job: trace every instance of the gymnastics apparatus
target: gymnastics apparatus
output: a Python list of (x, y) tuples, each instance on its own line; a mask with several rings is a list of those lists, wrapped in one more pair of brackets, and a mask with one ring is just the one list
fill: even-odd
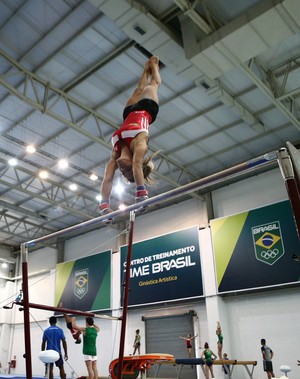
[[(283, 174), (294, 213), (298, 234), (300, 229), (300, 203), (299, 188), (294, 175), (288, 150), (283, 148), (276, 152), (272, 152), (207, 177), (174, 189), (167, 192), (145, 200), (142, 202), (128, 206), (126, 209), (114, 211), (108, 215), (104, 215), (33, 240), (21, 244), (20, 249), (21, 253), (22, 271), (22, 282), (23, 300), (16, 303), (23, 307), (26, 368), (26, 379), (32, 379), (31, 349), (30, 332), (30, 315), (29, 308), (34, 308), (76, 314), (84, 316), (97, 317), (104, 317), (96, 314), (69, 309), (29, 303), (28, 278), (28, 249), (37, 244), (69, 233), (73, 231), (86, 228), (93, 225), (105, 222), (109, 218), (116, 218), (130, 212), (129, 238), (128, 243), (127, 263), (126, 267), (130, 267), (132, 251), (133, 232), (135, 219), (135, 211), (143, 207), (154, 205), (199, 190), (207, 189), (225, 181), (230, 182), (233, 178), (242, 177), (254, 171), (269, 169), (275, 167), (277, 161)], [(107, 316), (105, 318), (118, 319), (122, 321), (119, 354), (119, 358), (111, 362), (110, 368), (113, 379), (132, 379), (137, 378), (139, 372), (144, 373), (153, 364), (167, 364), (178, 365), (191, 364), (191, 360), (176, 359), (172, 356), (168, 354), (155, 354), (124, 357), (125, 334), (127, 317), (130, 274), (130, 270), (126, 268), (124, 290), (123, 295), (123, 311), (122, 316), (118, 318)], [(219, 361), (215, 360), (214, 364), (230, 364), (232, 368), (236, 365), (243, 365), (246, 369), (251, 379), (252, 373), (247, 366), (250, 365), (255, 366), (256, 361)], [(193, 360), (193, 364), (199, 364), (204, 365), (198, 360)], [(288, 149), (293, 150), (292, 144), (287, 143)]]
[(300, 239), (300, 153), (290, 142), (286, 142), (287, 148), (280, 149), (277, 153), (278, 158), (278, 162), (285, 184), (293, 212), (294, 219), (299, 239)]
[[(122, 378), (131, 379), (137, 379), (140, 373), (142, 379), (146, 378), (145, 372), (154, 364), (156, 367), (154, 378), (158, 378), (159, 370), (162, 365), (171, 365), (175, 367), (176, 371), (176, 378), (179, 379), (183, 366), (188, 365), (201, 365), (204, 375), (205, 373), (204, 369), (205, 361), (201, 358), (176, 359), (173, 355), (165, 354), (157, 354), (147, 354), (136, 356), (128, 356), (124, 357), (123, 366)], [(253, 374), (254, 368), (257, 364), (257, 361), (248, 361), (226, 360), (214, 360), (212, 365), (225, 365), (230, 366), (228, 374), (228, 378), (231, 379), (234, 366), (241, 365), (246, 369), (250, 379), (253, 379)], [(110, 363), (109, 370), (112, 379), (117, 379), (117, 372), (119, 365), (119, 359), (115, 359)], [(252, 366), (251, 370), (248, 366)]]

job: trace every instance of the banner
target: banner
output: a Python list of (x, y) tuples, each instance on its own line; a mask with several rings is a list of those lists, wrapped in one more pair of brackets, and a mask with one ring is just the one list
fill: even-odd
[(85, 311), (93, 311), (105, 309), (109, 309), (111, 305), (110, 303), (111, 289), (111, 250), (73, 261), (57, 264), (56, 269), (56, 289), (55, 306), (60, 306), (71, 309)]
[(294, 222), (292, 211), (289, 201), (284, 201), (272, 205), (211, 221), (211, 230), (217, 277), (218, 292), (225, 292), (266, 287), (299, 282), (300, 267), (292, 258), (292, 254), (300, 254), (300, 245)]
[[(130, 271), (130, 282), (129, 305), (136, 305), (163, 302), (196, 297), (203, 296), (202, 276), (201, 271), (198, 229), (196, 226), (189, 229), (183, 230), (133, 244), (132, 249), (132, 257)], [(127, 253), (127, 246), (122, 246), (120, 251), (121, 259), (121, 285), (125, 280), (126, 265)], [(123, 294), (123, 286), (120, 293)]]

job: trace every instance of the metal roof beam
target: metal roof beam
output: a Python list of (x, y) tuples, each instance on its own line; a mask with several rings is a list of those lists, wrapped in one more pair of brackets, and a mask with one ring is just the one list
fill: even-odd
[[(16, 190), (25, 194), (29, 196), (28, 201), (32, 198), (38, 199), (53, 206), (57, 206), (59, 202), (59, 206), (67, 210), (71, 214), (79, 216), (85, 218), (92, 218), (92, 216), (87, 213), (69, 206), (70, 200), (76, 198), (76, 194), (68, 198), (65, 192), (66, 188), (64, 187), (59, 187), (55, 182), (47, 180), (49, 184), (50, 182), (50, 186), (46, 187), (42, 180), (36, 177), (34, 172), (31, 172), (31, 175), (27, 178), (31, 181), (34, 177), (36, 181), (38, 181), (43, 190), (38, 193), (33, 190), (29, 190), (27, 187), (27, 182), (23, 181), (23, 183), (13, 184), (2, 179), (0, 179), (1, 184)], [(58, 193), (57, 189), (63, 190), (59, 192), (59, 195), (63, 197), (64, 204), (61, 199), (58, 199)], [(15, 168), (16, 179), (18, 180), (17, 176), (18, 170), (23, 171), (23, 170), (19, 168)], [(84, 206), (82, 209), (86, 209)]]
[[(24, 86), (22, 91), (8, 81), (8, 75), (0, 77), (0, 83), (10, 92), (34, 108), (48, 115), (89, 138), (93, 141), (111, 150), (111, 144), (105, 141), (97, 135), (91, 133), (84, 129), (85, 123), (87, 120), (92, 118), (101, 134), (101, 123), (104, 122), (116, 130), (119, 126), (108, 119), (69, 95), (63, 91), (53, 86), (26, 69), (8, 55), (2, 50), (0, 50), (0, 55), (23, 77), (23, 82), (26, 82), (33, 93), (29, 94), (29, 89)], [(68, 112), (67, 115), (63, 116), (55, 111), (55, 104), (60, 101)], [(74, 120), (71, 109), (75, 106), (82, 114), (80, 121)], [(180, 166), (166, 157), (163, 158), (171, 165), (175, 165), (175, 169), (182, 169)], [(165, 175), (164, 178), (168, 183), (169, 179)], [(34, 88), (40, 88), (39, 92), (34, 90)], [(188, 176), (191, 174), (186, 171), (186, 175)]]
[(300, 122), (284, 104), (279, 100), (274, 97), (274, 95), (270, 89), (254, 72), (249, 66), (243, 63), (240, 63), (241, 70), (253, 81), (256, 85), (271, 101), (286, 117), (299, 131), (300, 129)]

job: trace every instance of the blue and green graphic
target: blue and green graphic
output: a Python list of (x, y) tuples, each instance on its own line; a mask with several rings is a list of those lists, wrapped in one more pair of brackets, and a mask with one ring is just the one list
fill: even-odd
[[(202, 275), (201, 271), (198, 229), (197, 226), (189, 229), (183, 230), (133, 244), (132, 249), (132, 257), (130, 271), (130, 282), (129, 305), (136, 305), (172, 301), (203, 296)], [(124, 281), (126, 269), (127, 250), (127, 246), (121, 246), (121, 285)]]
[(226, 292), (253, 289), (263, 287), (268, 287), (299, 282), (299, 265), (292, 258), (292, 254), (299, 254), (300, 245), (289, 201), (284, 201), (275, 204), (211, 221), (211, 229), (216, 268), (218, 292)]
[(61, 303), (63, 307), (73, 309), (84, 311), (93, 311), (105, 309), (109, 309), (111, 305), (110, 303), (111, 293), (111, 250), (70, 262), (61, 263), (56, 266), (56, 292), (55, 305), (59, 306)]
[(255, 253), (258, 260), (268, 265), (272, 265), (278, 261), (284, 254), (284, 248), (282, 240), (281, 230), (279, 221), (274, 221), (267, 224), (252, 227), (252, 234), (254, 242)]

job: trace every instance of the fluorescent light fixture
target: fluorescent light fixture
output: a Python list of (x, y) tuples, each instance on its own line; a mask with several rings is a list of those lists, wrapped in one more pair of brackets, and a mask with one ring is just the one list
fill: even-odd
[(98, 177), (96, 174), (92, 173), (90, 176), (90, 180), (95, 181), (99, 178)]
[(16, 158), (12, 158), (8, 160), (8, 164), (11, 166), (16, 166), (18, 164), (18, 160)]
[(69, 189), (72, 191), (76, 191), (78, 188), (77, 184), (73, 183), (69, 185)]
[(39, 173), (39, 177), (42, 179), (47, 179), (48, 177), (48, 171), (44, 170), (41, 170)]
[(26, 152), (31, 154), (35, 152), (36, 152), (36, 147), (35, 149), (34, 145), (27, 145), (26, 148)]
[(114, 192), (118, 193), (119, 195), (123, 193), (124, 191), (124, 187), (122, 183), (118, 182), (115, 186), (114, 188)]
[(58, 166), (62, 169), (66, 169), (69, 165), (67, 159), (61, 159), (60, 161), (59, 159)]
[(122, 202), (119, 206), (119, 210), (123, 210), (122, 211), (126, 209), (126, 205), (123, 203)]

